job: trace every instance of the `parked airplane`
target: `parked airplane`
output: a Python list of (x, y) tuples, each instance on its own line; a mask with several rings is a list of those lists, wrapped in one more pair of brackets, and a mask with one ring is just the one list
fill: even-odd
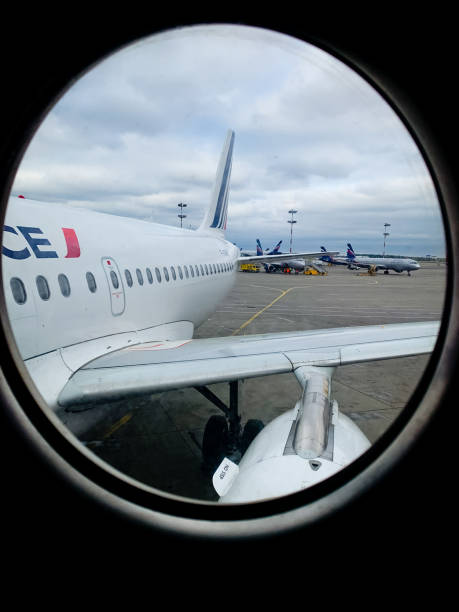
[[(332, 475), (367, 450), (369, 443), (354, 423), (340, 413), (331, 396), (331, 377), (338, 365), (431, 352), (436, 339), (439, 322), (428, 322), (202, 339), (193, 339), (194, 329), (208, 318), (232, 287), (238, 262), (261, 259), (240, 257), (238, 248), (224, 238), (235, 133), (229, 131), (223, 148), (210, 205), (199, 229), (195, 231), (16, 198), (10, 198), (3, 235), (4, 289), (9, 319), (18, 349), (40, 394), (54, 411), (86, 409), (97, 402), (193, 386), (213, 397), (204, 385), (227, 381), (236, 388), (240, 379), (292, 371), (304, 390), (295, 407), (265, 427), (257, 421), (249, 421), (241, 433), (236, 401), (222, 408), (224, 415), (211, 418), (206, 427), (203, 444), (204, 460), (217, 468), (213, 480), (223, 502), (236, 502), (270, 498), (303, 489)], [(318, 253), (262, 255), (264, 261), (275, 262)]]
[[(304, 259), (295, 259), (295, 257), (302, 255), (311, 257), (317, 255), (317, 253), (289, 254), (284, 254), (279, 251), (282, 240), (270, 251), (266, 254), (271, 255), (275, 255), (277, 254), (288, 255), (290, 259), (284, 257), (282, 261), (276, 260), (270, 260), (261, 262), (268, 273), (280, 270), (291, 269), (295, 270), (296, 273), (303, 272), (306, 266)], [(256, 253), (258, 257), (265, 254), (264, 253), (259, 239), (257, 239), (257, 249)]]
[(398, 273), (405, 271), (411, 276), (410, 272), (420, 269), (419, 263), (412, 259), (406, 258), (367, 257), (356, 256), (351, 244), (347, 242), (347, 257), (351, 264), (361, 268), (365, 268), (377, 270), (383, 270), (386, 275), (392, 270)]
[[(320, 257), (321, 260), (336, 265), (345, 265), (350, 269), (357, 269), (362, 268), (373, 269), (374, 271), (383, 270), (386, 275), (391, 270), (400, 273), (406, 270), (409, 276), (410, 272), (420, 269), (419, 263), (412, 259), (406, 258), (367, 257), (364, 257), (356, 255), (350, 243), (347, 243), (347, 251), (346, 256), (341, 255), (335, 256), (327, 254)], [(325, 247), (321, 245), (321, 250), (325, 253), (326, 251)]]

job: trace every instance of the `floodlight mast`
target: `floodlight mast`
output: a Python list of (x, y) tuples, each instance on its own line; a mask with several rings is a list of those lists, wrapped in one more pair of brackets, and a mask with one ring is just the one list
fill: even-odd
[(291, 220), (288, 220), (288, 223), (290, 223), (291, 230), (290, 231), (290, 253), (292, 253), (292, 240), (293, 224), (296, 223), (297, 223), (297, 221), (293, 219), (293, 215), (297, 213), (299, 211), (295, 210), (288, 210), (289, 214), (291, 214)]
[(187, 206), (187, 204), (181, 203), (179, 203), (178, 206), (181, 210), (181, 213), (177, 214), (180, 219), (180, 225), (181, 229), (182, 227), (183, 218), (186, 218), (187, 215), (183, 214), (183, 208)]
[(384, 238), (383, 257), (385, 257), (386, 243), (386, 237), (390, 235), (387, 229), (387, 228), (391, 226), (391, 224), (387, 223), (385, 223), (384, 226), (384, 232), (383, 234)]

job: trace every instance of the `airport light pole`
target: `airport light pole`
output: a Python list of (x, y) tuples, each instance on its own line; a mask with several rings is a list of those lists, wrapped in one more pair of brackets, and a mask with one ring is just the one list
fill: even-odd
[(296, 223), (297, 223), (297, 221), (293, 219), (293, 215), (297, 213), (299, 211), (295, 210), (288, 210), (289, 214), (291, 214), (291, 220), (287, 220), (289, 221), (287, 222), (291, 224), (290, 237), (290, 253), (292, 253), (292, 240), (293, 224)]
[(384, 234), (383, 232), (384, 240), (383, 257), (385, 257), (386, 241), (386, 237), (389, 236), (389, 233), (387, 229), (392, 224), (386, 223), (384, 225)]
[(187, 206), (187, 204), (181, 203), (180, 204), (179, 202), (178, 207), (180, 207), (181, 211), (178, 215), (178, 216), (180, 219), (180, 227), (182, 228), (183, 217), (184, 218), (186, 218), (187, 215), (183, 214), (183, 208)]

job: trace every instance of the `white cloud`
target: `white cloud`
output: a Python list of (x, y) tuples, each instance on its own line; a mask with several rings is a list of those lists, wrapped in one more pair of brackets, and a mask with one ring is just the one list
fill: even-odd
[(405, 127), (381, 97), (351, 70), (319, 49), (279, 34), (246, 27), (205, 26), (175, 30), (142, 41), (109, 58), (81, 79), (59, 102), (41, 126), (20, 167), (13, 191), (40, 199), (57, 200), (113, 213), (176, 224), (178, 202), (187, 202), (187, 222), (198, 225), (208, 201), (221, 147), (228, 127), (236, 131), (228, 235), (242, 246), (251, 246), (257, 236), (289, 240), (286, 212), (292, 205), (299, 210), (295, 231), (298, 242), (341, 240), (343, 245), (352, 235), (365, 237), (364, 250), (378, 250), (381, 219), (394, 223), (392, 236), (409, 241), (411, 253), (444, 252), (440, 217), (433, 187), (421, 158)]

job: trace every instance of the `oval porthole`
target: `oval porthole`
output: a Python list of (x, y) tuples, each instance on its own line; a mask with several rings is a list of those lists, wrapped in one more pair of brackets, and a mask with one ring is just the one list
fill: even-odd
[[(383, 460), (391, 467), (409, 446), (418, 402), (432, 412), (434, 399), (425, 399), (441, 349), (435, 344), (448, 300), (449, 229), (444, 228), (438, 180), (418, 134), (395, 102), (340, 60), (315, 45), (277, 32), (249, 26), (214, 25), (189, 27), (156, 34), (119, 50), (79, 78), (54, 106), (39, 127), (16, 174), (6, 214), (9, 253), (30, 251), (30, 258), (4, 257), (2, 271), (16, 304), (26, 303), (25, 289), (17, 274), (18, 265), (47, 269), (56, 260), (75, 265), (60, 241), (62, 227), (25, 227), (17, 211), (33, 209), (33, 201), (16, 195), (32, 190), (31, 178), (46, 170), (44, 149), (50, 142), (58, 161), (62, 135), (73, 120), (72, 133), (89, 140), (72, 158), (81, 179), (74, 203), (82, 200), (103, 149), (105, 168), (99, 175), (97, 194), (103, 193), (102, 177), (111, 176), (107, 189), (113, 209), (106, 209), (108, 197), (85, 201), (85, 211), (109, 212), (100, 231), (88, 222), (98, 260), (109, 251), (122, 266), (135, 266), (145, 254), (155, 267), (157, 295), (127, 296), (122, 316), (112, 318), (107, 295), (93, 306), (72, 311), (64, 347), (51, 332), (53, 318), (40, 301), (27, 319), (8, 306), (4, 313), (15, 363), (47, 419), (65, 440), (66, 456), (83, 477), (137, 508), (133, 513), (168, 530), (229, 538), (242, 534), (268, 534), (319, 520), (350, 500), (384, 471)], [(126, 186), (113, 180), (121, 166), (117, 142), (128, 152), (145, 151), (156, 170), (153, 184), (126, 197)], [(164, 225), (175, 225), (174, 199), (187, 200), (190, 222), (196, 206), (197, 229), (166, 228), (162, 236), (144, 212), (144, 202), (152, 202)], [(264, 261), (239, 274), (240, 246), (256, 249), (255, 240), (263, 235)], [(161, 108), (175, 114), (173, 132), (160, 135), (148, 126)], [(215, 205), (201, 234), (203, 184), (210, 189), (216, 171)], [(179, 275), (206, 276), (206, 282), (158, 284), (177, 273), (169, 261), (177, 262)], [(33, 272), (39, 296), (53, 306), (45, 275)], [(148, 83), (154, 83), (155, 111), (140, 113)], [(411, 269), (384, 268), (385, 260), (416, 260)], [(114, 91), (125, 112), (122, 117), (109, 107)], [(71, 295), (67, 275), (57, 276), (63, 296)], [(79, 237), (79, 212), (72, 217), (71, 203), (66, 209)], [(137, 180), (146, 165), (132, 156)], [(57, 161), (49, 165), (50, 178), (62, 175)], [(171, 209), (165, 212), (158, 197), (162, 187)], [(63, 367), (45, 370), (46, 354)], [(87, 291), (95, 292), (95, 278), (86, 272)], [(215, 131), (198, 129), (203, 115)], [(206, 75), (206, 96), (195, 76)], [(72, 279), (72, 301), (81, 289)], [(110, 271), (113, 288), (119, 288), (118, 276)], [(170, 91), (186, 91), (183, 102)], [(30, 343), (33, 316), (37, 337)], [(70, 201), (63, 184), (60, 199)], [(281, 237), (284, 249), (272, 253)], [(149, 284), (154, 280), (150, 268), (145, 268)], [(229, 178), (236, 179), (237, 187), (233, 194)], [(143, 284), (142, 272), (136, 268), (138, 283)], [(92, 122), (107, 119), (106, 127)]]
[(13, 277), (10, 282), (11, 289), (14, 299), (17, 304), (25, 304), (26, 300), (27, 300), (27, 296), (24, 284), (20, 278)]

